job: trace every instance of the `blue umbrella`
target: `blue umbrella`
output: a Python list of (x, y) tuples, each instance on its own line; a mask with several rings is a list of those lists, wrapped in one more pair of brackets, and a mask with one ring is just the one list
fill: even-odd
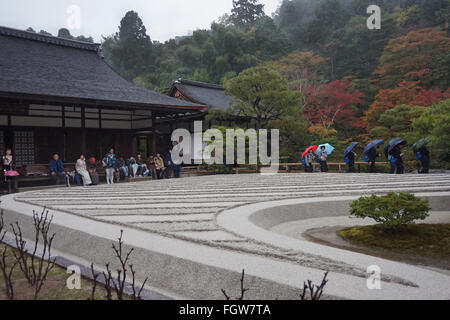
[(389, 152), (396, 146), (400, 144), (405, 144), (407, 143), (406, 140), (405, 140), (401, 138), (394, 138), (388, 143), (387, 148), (388, 152)]
[(343, 156), (345, 159), (347, 155), (360, 143), (357, 142), (352, 143), (350, 146), (348, 146), (344, 152)]
[(329, 155), (331, 155), (331, 154), (335, 149), (334, 147), (327, 143), (325, 144), (323, 144), (319, 145), (315, 153), (318, 155), (321, 150), (322, 146), (326, 147), (325, 148), (325, 152)]
[(364, 154), (367, 154), (370, 150), (371, 149), (380, 145), (384, 143), (384, 140), (380, 140), (382, 139), (378, 140), (375, 140), (371, 142), (366, 146), (364, 150)]

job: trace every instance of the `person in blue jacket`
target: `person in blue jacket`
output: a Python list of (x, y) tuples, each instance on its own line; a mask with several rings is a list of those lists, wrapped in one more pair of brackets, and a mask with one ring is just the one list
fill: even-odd
[(421, 166), (421, 167), (419, 170), (419, 174), (425, 174), (429, 173), (430, 161), (430, 153), (429, 149), (425, 146), (422, 146), (422, 147), (418, 149), (416, 153), (416, 158), (417, 156), (420, 162)]
[(114, 184), (114, 173), (116, 169), (115, 166), (116, 160), (117, 162), (116, 156), (114, 152), (114, 148), (110, 148), (109, 152), (106, 154), (102, 161), (103, 167), (105, 168), (106, 178), (107, 184)]
[(348, 168), (348, 172), (351, 173), (355, 173), (356, 171), (355, 166), (355, 162), (356, 154), (353, 150), (348, 153), (346, 158), (349, 160), (347, 160)]
[(63, 162), (62, 161), (59, 157), (58, 153), (55, 153), (50, 161), (50, 174), (52, 177), (53, 182), (56, 186), (57, 185), (61, 183), (61, 180), (65, 182), (66, 186), (69, 187), (70, 185), (69, 181), (68, 176), (65, 171)]
[(385, 149), (384, 147), (384, 152), (385, 156), (388, 161), (390, 165), (390, 169), (389, 174), (394, 174), (396, 170), (395, 161), (392, 161), (392, 157), (389, 153), (389, 145), (386, 145)]
[(395, 173), (398, 174), (403, 174), (404, 172), (404, 167), (403, 160), (402, 158), (403, 154), (401, 151), (402, 145), (399, 144), (393, 148), (392, 149), (389, 153), (389, 154), (392, 158), (391, 159), (395, 164), (395, 169), (396, 167)]

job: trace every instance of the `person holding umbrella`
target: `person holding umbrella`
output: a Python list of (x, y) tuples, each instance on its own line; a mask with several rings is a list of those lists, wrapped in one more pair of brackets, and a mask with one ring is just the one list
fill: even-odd
[(377, 150), (378, 146), (374, 146), (376, 147), (371, 148), (368, 153), (367, 155), (369, 160), (370, 167), (369, 172), (371, 173), (375, 173), (377, 172), (376, 165), (376, 159), (379, 155)]
[(420, 167), (418, 171), (419, 174), (425, 174), (429, 173), (430, 157), (430, 152), (426, 145), (430, 141), (429, 138), (423, 138), (418, 141), (412, 145), (412, 147), (417, 159), (420, 161)]
[(344, 153), (344, 160), (348, 165), (348, 172), (351, 173), (355, 173), (356, 171), (354, 165), (355, 163), (356, 153), (352, 150), (360, 143), (356, 142), (347, 147), (347, 148)]
[(376, 165), (376, 159), (379, 155), (379, 154), (377, 150), (378, 147), (375, 147), (371, 149), (368, 154), (369, 158), (370, 168), (369, 172), (371, 173), (375, 173), (377, 172)]
[(389, 153), (389, 144), (385, 146), (384, 151), (385, 156), (388, 161), (390, 165), (390, 169), (389, 174), (394, 174), (396, 169), (395, 164), (393, 161), (391, 161), (392, 156)]
[(364, 150), (365, 157), (365, 161), (370, 163), (369, 173), (376, 173), (376, 159), (379, 155), (377, 151), (378, 146), (384, 143), (384, 140), (374, 140), (368, 144)]
[(307, 154), (305, 156), (305, 172), (312, 173), (313, 171), (313, 161), (315, 157), (313, 151), (313, 149), (309, 149)]
[(327, 157), (333, 152), (335, 148), (329, 144), (327, 143), (320, 145), (318, 149), (317, 149), (315, 153), (317, 154), (319, 163), (320, 163), (321, 168), (321, 172), (328, 172)]
[(388, 153), (391, 157), (390, 161), (394, 163), (396, 168), (395, 172), (397, 173), (395, 174), (404, 174), (404, 169), (403, 160), (402, 158), (403, 154), (400, 149), (408, 143), (403, 139), (401, 138), (396, 138), (392, 140), (391, 140), (388, 145)]
[(424, 145), (419, 149), (417, 150), (416, 155), (419, 159), (421, 167), (418, 173), (421, 174), (427, 174), (429, 173), (430, 161), (430, 152), (426, 145)]
[(315, 156), (314, 155), (314, 151), (315, 153), (318, 147), (316, 146), (310, 146), (303, 152), (302, 157), (302, 164), (304, 167), (305, 172), (313, 172), (313, 161)]

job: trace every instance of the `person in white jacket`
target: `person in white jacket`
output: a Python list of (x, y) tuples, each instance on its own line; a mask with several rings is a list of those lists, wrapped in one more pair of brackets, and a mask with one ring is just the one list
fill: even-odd
[(81, 155), (79, 159), (77, 160), (75, 168), (77, 173), (82, 177), (83, 183), (84, 186), (91, 185), (92, 183), (89, 173), (86, 166), (86, 163), (84, 155)]

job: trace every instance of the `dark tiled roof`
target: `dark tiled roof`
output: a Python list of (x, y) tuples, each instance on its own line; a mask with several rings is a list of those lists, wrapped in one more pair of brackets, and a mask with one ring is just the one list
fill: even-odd
[(225, 94), (225, 90), (222, 86), (218, 85), (189, 80), (183, 79), (179, 79), (175, 81), (174, 85), (184, 96), (192, 101), (203, 104), (208, 105), (210, 109), (224, 109), (228, 108), (233, 97)]
[(105, 63), (101, 56), (100, 45), (70, 40), (2, 27), (0, 27), (0, 95), (4, 96), (19, 95), (23, 97), (51, 97), (50, 101), (71, 101), (79, 103), (104, 105), (157, 107), (161, 109), (172, 107), (179, 108), (196, 109), (205, 107), (197, 104), (177, 99), (142, 88), (122, 78)]

